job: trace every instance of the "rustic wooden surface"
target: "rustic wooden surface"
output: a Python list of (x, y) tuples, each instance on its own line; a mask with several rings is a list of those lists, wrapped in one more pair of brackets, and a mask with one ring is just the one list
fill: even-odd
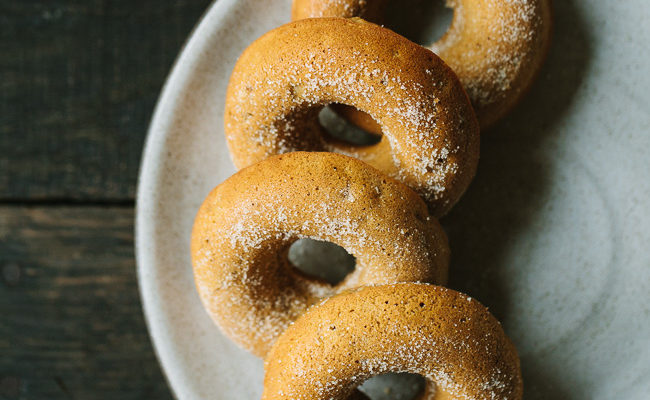
[(0, 155), (0, 199), (15, 201), (47, 201), (52, 199), (79, 201), (128, 201), (133, 199), (140, 156), (148, 121), (162, 84), (180, 47), (211, 0), (0, 0)]
[(51, 399), (117, 399), (162, 399), (170, 396), (152, 350), (140, 308), (133, 257), (133, 211), (131, 207), (81, 207), (77, 206), (35, 207), (0, 206), (0, 241), (2, 245), (2, 283), (0, 287), (2, 323), (0, 327), (0, 375), (0, 398)]
[(149, 119), (162, 85), (179, 50), (211, 0), (0, 0), (0, 399), (172, 399), (157, 362), (144, 324), (137, 287), (133, 249), (133, 204), (139, 161)]

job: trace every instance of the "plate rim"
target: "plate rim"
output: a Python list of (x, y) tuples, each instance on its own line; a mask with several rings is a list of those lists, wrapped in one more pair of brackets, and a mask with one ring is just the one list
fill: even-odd
[(210, 22), (216, 15), (224, 13), (227, 7), (232, 5), (237, 0), (212, 0), (200, 16), (181, 45), (177, 55), (172, 64), (162, 86), (148, 124), (140, 160), (140, 164), (136, 182), (136, 192), (134, 210), (134, 247), (138, 292), (146, 328), (156, 360), (172, 397), (179, 400), (180, 396), (173, 384), (161, 353), (155, 329), (152, 328), (153, 311), (144, 287), (145, 256), (143, 246), (146, 221), (142, 211), (145, 204), (152, 200), (146, 191), (144, 182), (150, 181), (156, 174), (153, 164), (155, 156), (152, 142), (166, 131), (157, 129), (162, 124), (161, 119), (165, 118), (163, 108), (174, 108), (178, 99), (176, 95), (181, 87), (192, 75), (187, 72), (195, 57), (191, 49), (199, 45), (209, 32)]

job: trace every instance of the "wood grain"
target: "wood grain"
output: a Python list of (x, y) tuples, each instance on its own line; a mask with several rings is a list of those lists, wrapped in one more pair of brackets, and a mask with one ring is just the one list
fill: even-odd
[(160, 89), (181, 46), (212, 0), (0, 0), (0, 399), (172, 399), (149, 341), (138, 295), (133, 249), (133, 202), (140, 157), (147, 126)]
[(119, 201), (133, 199), (142, 146), (151, 114), (161, 87), (181, 46), (211, 0), (0, 0), (0, 201), (86, 200)]
[(0, 207), (0, 267), (2, 274), (0, 281), (0, 399), (172, 399), (152, 350), (144, 322), (138, 293), (133, 252), (133, 210), (129, 207), (5, 207)]

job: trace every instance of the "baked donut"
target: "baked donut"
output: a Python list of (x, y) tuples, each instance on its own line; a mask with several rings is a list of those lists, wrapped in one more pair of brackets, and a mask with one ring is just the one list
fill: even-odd
[(387, 0), (322, 0), (300, 1), (294, 0), (292, 6), (292, 20), (298, 20), (307, 18), (338, 17), (348, 18), (359, 17), (369, 21), (382, 21)]
[[(240, 57), (231, 76), (227, 92), (225, 111), (225, 129), (228, 145), (235, 165), (240, 168), (250, 165), (271, 155), (301, 150), (338, 152), (359, 158), (411, 187), (426, 199), (434, 216), (441, 216), (456, 203), (473, 178), (478, 161), (479, 147), (478, 123), (466, 94), (454, 73), (432, 52), (387, 29), (358, 19), (324, 18), (297, 21), (272, 30), (250, 45)], [(369, 114), (382, 125), (383, 137), (377, 145), (356, 146), (336, 140), (328, 134), (318, 121), (318, 112), (329, 103), (340, 103), (352, 106)]]
[[(512, 109), (531, 85), (545, 58), (550, 43), (552, 22), (551, 0), (447, 0), (447, 5), (454, 8), (452, 23), (446, 34), (430, 48), (456, 72), (471, 100), (482, 129), (488, 128)], [(294, 20), (316, 17), (361, 17), (373, 22), (382, 22), (383, 11), (388, 1), (384, 0), (293, 0), (292, 16)], [(354, 123), (372, 133), (381, 133), (381, 126), (362, 116), (355, 110), (347, 110), (342, 114)]]
[(265, 360), (265, 374), (262, 400), (295, 400), (348, 399), (356, 387), (372, 376), (390, 372), (409, 372), (423, 375), (428, 383), (421, 398), (434, 399), (512, 400), (521, 399), (523, 390), (519, 361), (515, 347), (505, 334), (499, 323), (482, 304), (464, 294), (438, 286), (414, 283), (396, 284), (361, 288), (326, 299), (303, 314), (276, 341)]
[[(191, 237), (191, 251), (196, 287), (205, 307), (224, 333), (234, 341), (258, 356), (263, 356), (282, 331), (310, 305), (322, 298), (359, 285), (373, 285), (406, 281), (446, 283), (449, 253), (446, 235), (437, 221), (429, 216), (426, 205), (417, 194), (406, 186), (357, 159), (332, 153), (296, 152), (269, 158), (240, 171), (219, 185), (207, 196), (196, 217)], [(356, 269), (336, 286), (300, 273), (287, 259), (288, 249), (295, 240), (306, 237), (336, 243), (356, 258)]]

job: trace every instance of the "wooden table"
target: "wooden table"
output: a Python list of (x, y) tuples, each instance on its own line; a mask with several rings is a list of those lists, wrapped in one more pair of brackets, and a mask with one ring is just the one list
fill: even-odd
[(134, 193), (143, 141), (157, 96), (179, 50), (211, 0), (0, 0), (0, 399), (168, 399), (172, 398), (154, 354), (143, 318), (137, 286), (133, 246)]

